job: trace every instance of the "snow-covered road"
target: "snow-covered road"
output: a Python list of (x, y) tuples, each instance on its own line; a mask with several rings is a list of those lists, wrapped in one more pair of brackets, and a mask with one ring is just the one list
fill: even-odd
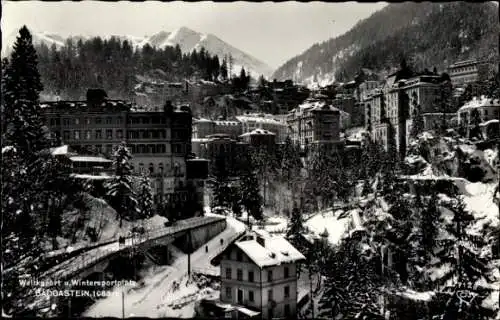
[[(122, 317), (122, 290), (124, 293), (125, 316), (163, 317), (167, 316), (179, 316), (179, 314), (169, 314), (171, 310), (167, 305), (188, 295), (186, 291), (189, 283), (186, 284), (188, 268), (188, 255), (178, 253), (179, 256), (172, 265), (150, 268), (144, 276), (144, 284), (141, 288), (125, 287), (117, 287), (111, 296), (97, 302), (86, 311), (82, 316), (95, 317)], [(227, 219), (228, 224), (226, 230), (212, 239), (207, 243), (191, 254), (191, 264), (192, 268), (199, 267), (206, 267), (210, 265), (210, 261), (221, 246), (220, 242), (221, 238), (226, 243), (237, 234), (241, 234), (244, 230), (244, 226), (241, 222), (229, 217)], [(172, 289), (174, 281), (180, 283), (182, 288), (174, 292)], [(206, 252), (205, 246), (210, 249)], [(187, 318), (193, 315), (186, 314)], [(188, 294), (192, 295), (195, 293), (191, 292)], [(197, 289), (187, 290), (192, 291)]]

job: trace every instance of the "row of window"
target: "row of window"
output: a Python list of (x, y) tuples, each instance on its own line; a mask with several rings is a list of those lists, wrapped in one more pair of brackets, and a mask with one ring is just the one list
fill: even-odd
[[(243, 281), (243, 270), (239, 268), (238, 267), (236, 274), (236, 280), (241, 281)], [(249, 270), (248, 273), (247, 281), (250, 282), (254, 282), (254, 272)], [(267, 273), (267, 282), (272, 282), (273, 280), (273, 274), (272, 270), (268, 270)], [(232, 268), (226, 268), (226, 279), (232, 279)], [(284, 267), (284, 277), (285, 279), (290, 278), (290, 276), (289, 267)], [(238, 261), (242, 261), (242, 257), (238, 255), (237, 258)]]
[[(93, 124), (98, 125), (106, 124), (107, 125), (122, 125), (124, 122), (123, 117), (112, 117), (109, 116), (105, 117), (87, 117), (83, 118), (74, 117), (62, 118), (62, 125), (65, 126), (80, 125), (82, 124), (89, 125)], [(166, 122), (165, 117), (157, 116), (152, 117), (130, 117), (126, 120), (128, 124), (165, 124)], [(61, 121), (60, 118), (50, 118), (50, 126), (57, 126), (61, 125)]]
[[(225, 289), (225, 293), (226, 297), (228, 300), (232, 300), (232, 287), (230, 286), (226, 286)], [(254, 302), (255, 300), (255, 295), (253, 290), (248, 290), (248, 294), (247, 294), (249, 303), (250, 302)], [(243, 298), (243, 291), (242, 289), (238, 289), (237, 296), (238, 303), (244, 303)], [(269, 302), (274, 300), (274, 294), (273, 289), (268, 289), (267, 295), (268, 299)], [(286, 299), (290, 298), (290, 287), (285, 285), (284, 290), (284, 298)], [(287, 305), (285, 305), (285, 309)]]
[[(103, 139), (103, 130), (95, 130), (94, 135), (92, 135), (92, 130), (84, 130), (86, 131), (76, 130), (71, 131), (69, 130), (63, 130), (63, 140), (67, 141), (68, 140), (93, 140), (91, 139), (99, 140)], [(107, 129), (104, 131), (106, 140), (111, 140), (114, 138), (119, 139), (123, 139), (123, 130), (116, 130), (113, 137), (113, 129)], [(56, 134), (57, 136), (57, 131)]]
[(127, 138), (130, 139), (165, 139), (167, 134), (166, 135), (166, 130), (128, 130), (127, 133)]
[(478, 69), (474, 66), (468, 66), (470, 67), (466, 67), (456, 68), (452, 69), (451, 72), (452, 74), (460, 72), (473, 71), (477, 70)]

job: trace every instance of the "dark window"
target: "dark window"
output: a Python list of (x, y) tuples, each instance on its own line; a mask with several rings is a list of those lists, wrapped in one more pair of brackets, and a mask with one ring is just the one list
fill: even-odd
[(98, 153), (102, 153), (102, 145), (96, 145), (96, 152)]
[(86, 125), (90, 125), (90, 118), (85, 118), (85, 123)]
[(63, 134), (63, 140), (70, 140), (70, 131), (64, 131)]
[[(232, 269), (230, 268), (226, 268), (226, 279), (232, 279)], [(159, 168), (162, 169), (164, 168)]]
[(284, 278), (288, 278), (289, 276), (289, 269), (288, 267), (284, 267)]
[(80, 121), (79, 122), (79, 118), (74, 118), (73, 121), (74, 126), (75, 125), (79, 125)]
[(242, 255), (242, 253), (238, 251), (237, 254), (237, 261), (242, 261), (243, 260)]
[(70, 124), (70, 119), (66, 118), (64, 118), (63, 121), (63, 125), (65, 126), (69, 126)]
[(238, 303), (242, 304), (243, 302), (243, 291), (240, 289), (238, 289), (237, 296)]
[(286, 304), (284, 306), (284, 313), (285, 317), (286, 317), (290, 316), (290, 305)]
[(238, 281), (242, 281), (243, 279), (243, 273), (241, 269), (237, 269), (237, 279)]
[(117, 124), (122, 124), (123, 122), (123, 121), (122, 117), (118, 117), (117, 120)]
[(268, 301), (272, 301), (273, 299), (273, 291), (274, 290), (270, 289), (268, 291)]
[(150, 174), (153, 174), (154, 172), (154, 167), (153, 163), (150, 163), (149, 166), (149, 170)]
[(113, 131), (111, 129), (107, 129), (109, 130), (106, 130), (106, 139), (110, 139), (114, 138), (112, 136)]
[(230, 287), (226, 287), (225, 290), (226, 297), (230, 299), (232, 298), (232, 288)]
[(248, 281), (250, 282), (254, 282), (254, 273), (253, 271), (249, 271), (248, 274)]
[(111, 117), (107, 117), (106, 120), (106, 124), (112, 124), (112, 118)]
[(249, 300), (250, 302), (254, 302), (254, 292), (251, 290), (249, 290)]
[(102, 131), (100, 130), (96, 130), (95, 133), (95, 139), (97, 140), (102, 139)]
[(116, 134), (118, 139), (122, 139), (123, 137), (123, 131), (121, 130), (117, 130)]
[(102, 123), (102, 119), (100, 117), (96, 117), (95, 119), (95, 123), (97, 124), (101, 124)]
[(273, 280), (273, 275), (272, 270), (269, 270), (268, 273), (268, 282), (272, 282)]
[(285, 286), (284, 289), (284, 296), (285, 298), (289, 298), (290, 296), (290, 288), (289, 286)]

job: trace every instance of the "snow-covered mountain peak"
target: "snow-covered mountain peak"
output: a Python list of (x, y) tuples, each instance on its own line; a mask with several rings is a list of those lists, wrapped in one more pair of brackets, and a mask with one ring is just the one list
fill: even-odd
[[(213, 34), (209, 34), (198, 32), (184, 26), (176, 29), (170, 32), (164, 30), (149, 36), (113, 35), (115, 37), (123, 41), (127, 40), (134, 48), (141, 48), (147, 44), (153, 47), (160, 48), (179, 45), (182, 53), (188, 53), (194, 50), (200, 50), (203, 46), (211, 55), (218, 55), (221, 60), (226, 56), (233, 56), (233, 66), (242, 66), (255, 77), (257, 77), (262, 74), (269, 77), (272, 72), (272, 68), (263, 62), (225, 42)], [(50, 47), (55, 44), (58, 49), (64, 46), (67, 38), (61, 36), (53, 33), (31, 30), (34, 44), (37, 45), (44, 43)], [(17, 36), (17, 31), (10, 36), (6, 40), (7, 47), (11, 47), (15, 41)], [(93, 38), (88, 36), (70, 36), (74, 40), (79, 39), (83, 40)], [(233, 68), (233, 73), (239, 73), (240, 69)], [(110, 39), (111, 35), (102, 37), (105, 39)]]

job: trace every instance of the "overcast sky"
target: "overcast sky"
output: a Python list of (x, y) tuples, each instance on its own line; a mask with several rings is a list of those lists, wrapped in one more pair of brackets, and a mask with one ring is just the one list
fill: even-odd
[(135, 3), (125, 1), (115, 2), (84, 1), (77, 2), (2, 1), (2, 41), (25, 24), (32, 30), (54, 33), (64, 36), (73, 35), (129, 35), (138, 36), (151, 35), (160, 31), (171, 31), (179, 27), (184, 26), (203, 33), (212, 33), (228, 43), (250, 54), (275, 68), (294, 56), (301, 53), (315, 43), (340, 35), (348, 30), (358, 22), (383, 7), (387, 3), (359, 3), (355, 2), (335, 3), (315, 2), (303, 3), (297, 2), (275, 3), (271, 2), (261, 3), (239, 2), (225, 3), (203, 2), (188, 3), (184, 2), (159, 2), (155, 1)]

